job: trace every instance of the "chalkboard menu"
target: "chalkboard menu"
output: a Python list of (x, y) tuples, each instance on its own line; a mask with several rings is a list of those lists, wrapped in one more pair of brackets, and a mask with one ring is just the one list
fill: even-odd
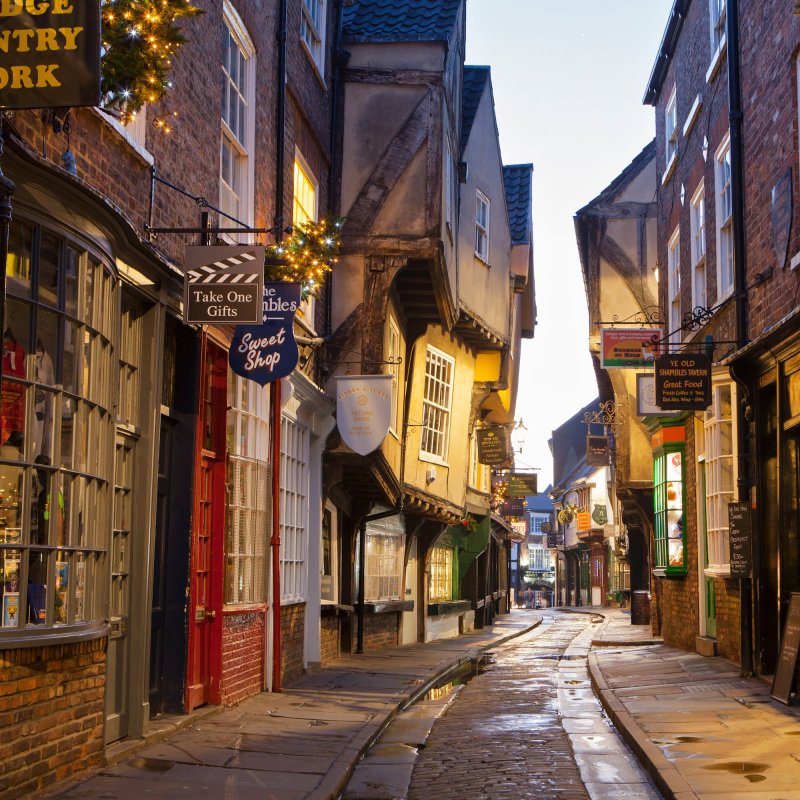
[(749, 502), (743, 502), (733, 502), (728, 504), (729, 540), (730, 572), (731, 578), (751, 578), (752, 566), (752, 526)]
[(772, 686), (771, 697), (785, 704), (789, 705), (794, 676), (800, 647), (800, 593), (792, 593), (789, 608), (784, 626), (779, 657)]

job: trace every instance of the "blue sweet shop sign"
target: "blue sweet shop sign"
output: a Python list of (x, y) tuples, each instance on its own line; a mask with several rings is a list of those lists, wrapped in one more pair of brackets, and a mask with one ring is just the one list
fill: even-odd
[(263, 312), (262, 325), (241, 325), (236, 327), (229, 353), (229, 365), (235, 373), (247, 379), (255, 381), (262, 386), (289, 375), (297, 365), (299, 354), (293, 330), (293, 318), (300, 304), (301, 284), (278, 281), (264, 283)]

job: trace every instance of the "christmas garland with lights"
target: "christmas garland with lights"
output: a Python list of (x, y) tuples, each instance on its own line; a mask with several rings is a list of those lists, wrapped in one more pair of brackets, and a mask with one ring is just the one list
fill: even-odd
[(341, 230), (344, 219), (326, 217), (318, 222), (307, 222), (294, 226), (290, 237), (282, 242), (267, 247), (267, 262), (264, 276), (271, 281), (283, 280), (301, 283), (303, 298), (315, 294), (325, 275), (331, 270), (341, 246)]
[[(105, 0), (102, 9), (102, 34), (103, 52), (101, 60), (101, 88), (106, 107), (119, 113), (124, 123), (130, 122), (145, 103), (153, 103), (163, 99), (172, 86), (169, 77), (172, 57), (186, 40), (177, 23), (178, 19), (196, 16), (205, 12), (184, 0)], [(162, 119), (162, 128), (168, 127)]]

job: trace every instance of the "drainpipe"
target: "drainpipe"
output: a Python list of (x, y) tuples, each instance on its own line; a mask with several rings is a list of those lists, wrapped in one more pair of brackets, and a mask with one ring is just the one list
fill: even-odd
[(286, 73), (288, 14), (288, 0), (280, 0), (277, 40), (278, 54), (278, 79), (276, 113), (276, 131), (277, 135), (276, 158), (276, 202), (275, 217), (276, 237), (278, 242), (282, 241), (284, 226), (284, 194), (285, 172), (285, 134), (286, 112)]
[[(726, 25), (731, 172), (734, 273), (735, 321), (737, 350), (743, 348), (747, 342), (748, 321), (747, 315), (746, 261), (744, 203), (743, 122), (741, 95), (738, 8), (738, 0), (728, 0), (726, 10)], [(749, 675), (753, 673), (752, 642), (752, 578), (741, 578), (740, 583), (740, 654), (742, 675)], [(750, 443), (745, 415), (740, 412), (737, 417), (738, 472), (737, 481), (738, 497), (739, 501), (750, 500), (750, 482), (749, 471)]]
[(363, 516), (359, 524), (359, 552), (360, 556), (358, 590), (358, 596), (359, 600), (358, 609), (357, 643), (356, 654), (363, 654), (365, 599), (366, 546), (366, 528), (368, 523), (400, 514), (403, 507), (402, 496), (396, 507), (391, 510)]

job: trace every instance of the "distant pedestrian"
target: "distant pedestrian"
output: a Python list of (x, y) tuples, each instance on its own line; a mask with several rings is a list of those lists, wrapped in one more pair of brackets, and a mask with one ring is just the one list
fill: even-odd
[(525, 603), (525, 607), (528, 609), (534, 609), (535, 594), (530, 586), (528, 586), (525, 591), (524, 595)]

